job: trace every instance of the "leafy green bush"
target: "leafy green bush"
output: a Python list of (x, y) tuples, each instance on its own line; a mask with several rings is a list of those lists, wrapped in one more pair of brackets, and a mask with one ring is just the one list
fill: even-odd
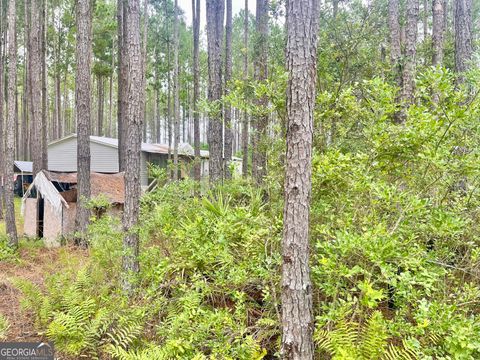
[[(315, 146), (312, 180), (311, 227), (311, 274), (314, 285), (315, 336), (317, 357), (329, 359), (480, 359), (480, 322), (478, 313), (480, 254), (480, 205), (478, 160), (480, 156), (480, 100), (455, 87), (450, 72), (439, 69), (426, 69), (417, 80), (418, 102), (409, 108), (404, 126), (391, 121), (398, 108), (395, 89), (381, 79), (366, 81), (334, 93), (322, 92), (317, 99)], [(29, 307), (36, 313), (37, 323), (61, 351), (74, 356), (107, 357), (122, 359), (245, 359), (278, 358), (280, 338), (280, 281), (282, 221), (282, 146), (279, 141), (270, 150), (269, 176), (263, 189), (242, 180), (229, 181), (200, 196), (195, 196), (199, 186), (190, 180), (167, 184), (142, 198), (140, 233), (141, 239), (140, 266), (135, 293), (127, 298), (121, 291), (122, 230), (119, 220), (104, 216), (95, 220), (89, 229), (90, 257), (83, 270), (74, 269), (50, 276), (45, 290), (23, 286)]]
[(0, 235), (0, 261), (13, 261), (17, 259), (17, 254), (14, 248), (13, 248), (9, 245), (7, 237), (3, 235)]

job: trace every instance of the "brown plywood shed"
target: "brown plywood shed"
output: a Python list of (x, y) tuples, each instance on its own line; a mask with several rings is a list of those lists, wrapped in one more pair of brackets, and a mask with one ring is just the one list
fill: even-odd
[[(52, 247), (60, 245), (61, 238), (73, 234), (75, 227), (75, 220), (77, 193), (77, 173), (62, 173), (42, 170), (35, 178), (23, 197), (22, 210), (24, 217), (24, 232), (25, 236), (43, 238), (46, 245)], [(107, 213), (118, 216), (122, 212), (125, 199), (124, 188), (124, 173), (110, 174), (102, 174), (91, 172), (91, 198), (102, 196), (108, 200), (111, 206)]]

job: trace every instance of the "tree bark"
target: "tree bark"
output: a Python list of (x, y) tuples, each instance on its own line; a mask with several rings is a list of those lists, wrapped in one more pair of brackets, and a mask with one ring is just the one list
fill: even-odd
[(77, 0), (76, 11), (77, 42), (76, 47), (76, 59), (77, 63), (75, 88), (75, 92), (77, 139), (77, 202), (75, 225), (76, 231), (79, 235), (78, 242), (83, 246), (87, 246), (85, 235), (89, 221), (90, 213), (87, 204), (90, 199), (90, 144), (91, 122), (91, 71), (92, 37), (92, 5), (91, 0)]
[(41, 94), (42, 98), (41, 109), (41, 132), (42, 160), (42, 164), (41, 169), (48, 169), (48, 120), (47, 103), (48, 99), (47, 74), (46, 51), (47, 31), (46, 17), (47, 7), (47, 0), (41, 0), (41, 23), (40, 27), (41, 35), (41, 84), (42, 90)]
[[(232, 73), (232, 4), (232, 0), (226, 0), (226, 25), (225, 29), (226, 33), (225, 46), (225, 94), (228, 95), (229, 89), (229, 82), (231, 81)], [(224, 111), (225, 136), (224, 145), (224, 163), (225, 165), (224, 170), (225, 178), (229, 179), (232, 175), (230, 169), (230, 165), (232, 158), (232, 120), (232, 110), (230, 105), (226, 103)]]
[(394, 74), (395, 79), (397, 86), (401, 86), (401, 44), (401, 33), (399, 20), (400, 16), (399, 4), (399, 0), (389, 0), (388, 7), (388, 20), (390, 36), (390, 58), (391, 64)]
[(282, 358), (287, 360), (306, 360), (313, 359), (313, 331), (312, 286), (310, 278), (309, 257), (309, 221), (310, 209), (313, 115), (315, 104), (316, 74), (317, 40), (320, 0), (289, 0), (287, 7), (287, 68), (289, 75), (287, 90), (287, 141), (285, 182), (284, 231), (282, 245), (283, 266), (282, 271)]
[(428, 0), (423, 0), (423, 41), (426, 41), (428, 36), (428, 19), (429, 11)]
[(472, 0), (457, 0), (454, 2), (455, 10), (454, 20), (455, 32), (455, 70), (458, 75), (458, 83), (463, 83), (465, 80), (464, 73), (469, 70), (471, 60), (472, 60), (473, 51), (472, 38), (472, 29), (473, 25), (472, 20)]
[(200, 0), (192, 0), (193, 28), (193, 77), (194, 85), (193, 94), (194, 140), (194, 154), (195, 158), (194, 163), (194, 177), (196, 181), (201, 181), (201, 170), (200, 147), (200, 116), (198, 107), (198, 103), (200, 94), (200, 85), (199, 81), (200, 77), (199, 58), (199, 46), (200, 24)]
[(208, 99), (212, 108), (209, 115), (208, 132), (209, 154), (209, 174), (211, 183), (222, 181), (223, 177), (223, 132), (222, 111), (220, 102), (222, 94), (222, 60), (223, 38), (224, 8), (225, 7), (224, 0), (207, 0), (207, 29), (208, 51), (208, 72), (209, 76), (208, 87)]
[(14, 140), (16, 124), (16, 112), (15, 105), (17, 56), (16, 39), (16, 4), (15, 0), (9, 0), (8, 5), (8, 111), (5, 132), (6, 137), (5, 150), (5, 210), (6, 230), (7, 236), (9, 240), (9, 244), (14, 247), (18, 246), (17, 230), (15, 220), (14, 197), (14, 186), (13, 182), (14, 170), (14, 155), (15, 147)]
[(42, 71), (41, 48), (42, 39), (41, 26), (41, 0), (32, 0), (31, 6), (29, 10), (30, 14), (30, 24), (29, 28), (30, 32), (29, 66), (30, 72), (29, 76), (30, 80), (30, 93), (31, 123), (32, 135), (31, 143), (33, 167), (33, 174), (35, 175), (42, 170), (43, 165), (42, 136), (42, 109), (41, 105), (42, 101), (42, 90), (41, 77)]
[(139, 263), (138, 259), (139, 249), (139, 242), (138, 225), (141, 189), (140, 182), (141, 141), (142, 121), (142, 110), (144, 102), (143, 96), (143, 77), (140, 26), (140, 0), (126, 0), (125, 6), (126, 10), (125, 23), (125, 50), (128, 73), (125, 95), (128, 100), (124, 102), (125, 106), (125, 113), (126, 135), (124, 144), (126, 157), (125, 162), (125, 200), (123, 218), (123, 229), (125, 234), (123, 244), (124, 252), (122, 265), (123, 271), (123, 291), (130, 292), (133, 288), (134, 284), (132, 276), (139, 272)]
[(113, 125), (113, 120), (112, 116), (113, 112), (113, 74), (115, 65), (114, 64), (114, 43), (112, 43), (112, 59), (111, 66), (112, 72), (110, 73), (109, 80), (109, 101), (108, 128), (107, 135), (108, 137), (112, 137), (113, 129), (112, 131)]
[[(255, 117), (254, 122), (255, 126), (255, 130), (253, 138), (252, 155), (252, 175), (257, 184), (262, 184), (266, 173), (266, 141), (268, 121), (268, 114), (265, 113), (268, 103), (269, 102), (265, 95), (255, 101), (258, 113)], [(268, 29), (268, 0), (257, 0), (256, 5), (256, 24), (257, 40), (255, 44), (254, 75), (256, 82), (262, 82), (267, 79)]]
[(142, 88), (143, 94), (141, 95), (144, 100), (142, 110), (142, 120), (144, 123), (144, 131), (143, 138), (146, 143), (147, 141), (147, 129), (146, 108), (147, 104), (146, 91), (146, 81), (147, 81), (146, 77), (147, 65), (148, 65), (147, 60), (147, 46), (148, 36), (147, 38), (148, 32), (148, 0), (144, 0), (143, 5), (143, 30), (142, 53), (142, 73), (143, 77), (142, 82)]
[(406, 30), (405, 49), (403, 70), (402, 83), (402, 106), (407, 107), (412, 104), (414, 99), (415, 79), (416, 55), (416, 47), (418, 28), (419, 2), (418, 0), (407, 0), (407, 17)]
[(97, 108), (97, 131), (96, 131), (98, 136), (103, 136), (104, 134), (104, 107), (105, 99), (104, 78), (102, 75), (98, 75), (97, 78), (97, 97), (98, 101)]
[(5, 147), (4, 118), (4, 59), (4, 48), (5, 44), (4, 39), (4, 28), (5, 26), (3, 14), (3, 0), (0, 0), (0, 12), (1, 10), (0, 17), (0, 139), (2, 139), (0, 142), (0, 219), (3, 219), (4, 207), (4, 184), (5, 176), (4, 172), (5, 166), (4, 167), (5, 157)]
[[(248, 164), (249, 156), (248, 152), (249, 138), (249, 120), (248, 113), (245, 109), (243, 116), (242, 129), (242, 151), (243, 155), (242, 160), (242, 174), (245, 179), (248, 175)], [(248, 78), (248, 51), (249, 19), (248, 0), (245, 0), (245, 7), (244, 30), (244, 50), (243, 75), (245, 91), (245, 102), (247, 92), (246, 90)]]
[(444, 33), (444, 5), (443, 0), (432, 0), (433, 25), (432, 30), (432, 48), (433, 46), (432, 65), (434, 66), (441, 66), (443, 62), (443, 55)]
[(126, 147), (124, 146), (126, 128), (124, 116), (126, 103), (124, 103), (126, 99), (125, 90), (126, 92), (126, 76), (127, 68), (126, 70), (125, 39), (125, 17), (124, 0), (117, 0), (117, 24), (118, 58), (118, 85), (117, 108), (117, 118), (118, 140), (119, 171), (124, 171), (125, 167)]
[(174, 2), (174, 77), (173, 81), (174, 99), (174, 145), (173, 162), (174, 166), (173, 171), (173, 180), (176, 181), (178, 180), (179, 165), (178, 152), (178, 148), (180, 140), (180, 114), (179, 91), (179, 58), (178, 60), (179, 52), (179, 30), (178, 7), (178, 1), (176, 0)]

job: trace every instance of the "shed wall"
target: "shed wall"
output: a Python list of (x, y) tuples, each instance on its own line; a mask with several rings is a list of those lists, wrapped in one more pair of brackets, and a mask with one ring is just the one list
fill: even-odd
[(24, 205), (24, 235), (28, 237), (37, 237), (37, 198), (26, 198)]
[[(48, 145), (48, 170), (52, 171), (67, 172), (77, 172), (77, 138), (73, 137), (53, 144)], [(118, 173), (118, 150), (114, 147), (100, 144), (90, 141), (91, 161), (91, 171), (103, 173)]]
[(56, 247), (60, 246), (60, 238), (62, 234), (62, 213), (58, 214), (51, 205), (49, 201), (44, 201), (44, 227), (43, 234), (44, 242), (47, 247)]
[(75, 225), (76, 207), (76, 203), (74, 202), (69, 202), (68, 204), (69, 208), (68, 209), (64, 207), (63, 210), (63, 218), (62, 231), (63, 235), (68, 237), (68, 236), (73, 234), (75, 230)]

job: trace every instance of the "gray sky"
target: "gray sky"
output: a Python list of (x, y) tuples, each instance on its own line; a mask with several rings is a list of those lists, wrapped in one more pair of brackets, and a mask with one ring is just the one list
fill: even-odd
[[(192, 20), (192, 0), (178, 0), (178, 6), (184, 11), (186, 20), (188, 26), (191, 26)], [(244, 0), (232, 0), (232, 12), (233, 16), (240, 12), (244, 7)], [(201, 0), (201, 21), (200, 28), (204, 29), (206, 22), (205, 13), (206, 15), (206, 0)], [(249, 0), (248, 7), (249, 5), (249, 12), (255, 14), (256, 0)]]

